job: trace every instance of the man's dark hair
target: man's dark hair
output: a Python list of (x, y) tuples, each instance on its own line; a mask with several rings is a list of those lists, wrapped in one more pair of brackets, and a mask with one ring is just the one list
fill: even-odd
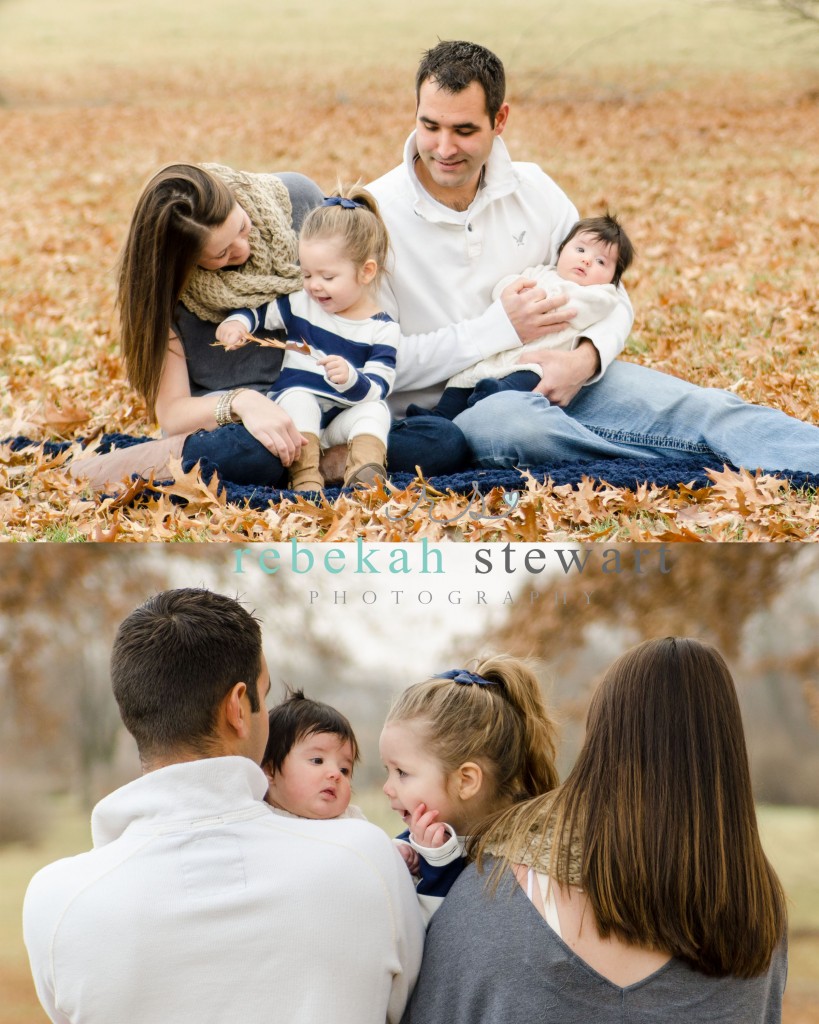
[(261, 670), (262, 644), (260, 623), (234, 599), (203, 589), (177, 589), (158, 593), (130, 614), (120, 626), (111, 652), (111, 676), (113, 689), (125, 727), (134, 736), (142, 759), (178, 749), (206, 751), (215, 727), (218, 706), (236, 683), (246, 682), (252, 712), (260, 712), (262, 703), (256, 686)]
[(616, 245), (618, 249), (615, 271), (612, 284), (618, 285), (622, 276), (631, 264), (635, 254), (634, 247), (615, 215), (608, 213), (600, 217), (582, 219), (576, 222), (558, 247), (557, 254), (559, 256), (566, 244), (579, 233), (587, 233), (591, 235), (597, 240), (609, 245)]
[(274, 774), (280, 771), (285, 759), (295, 744), (302, 739), (313, 734), (328, 733), (350, 743), (355, 764), (360, 758), (359, 747), (350, 723), (344, 715), (329, 705), (306, 697), (302, 690), (288, 690), (284, 700), (269, 712), (270, 733), (262, 764)]
[(496, 55), (484, 47), (467, 41), (440, 41), (437, 45), (423, 54), (416, 76), (416, 98), (418, 102), (422, 84), (429, 79), (434, 80), (440, 88), (452, 93), (460, 93), (474, 81), (482, 86), (485, 96), (487, 113), (493, 126), (498, 112), (505, 99), (505, 71), (502, 63)]

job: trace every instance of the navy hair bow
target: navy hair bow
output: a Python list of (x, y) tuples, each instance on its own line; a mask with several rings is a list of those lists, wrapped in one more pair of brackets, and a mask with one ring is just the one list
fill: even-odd
[(487, 686), (498, 685), (493, 680), (488, 680), (481, 676), (470, 672), (464, 669), (454, 669), (442, 673), (436, 674), (433, 678), (449, 679), (457, 683), (464, 685), (476, 685), (484, 687)]
[(334, 196), (330, 197), (325, 197), (322, 204), (324, 206), (340, 206), (346, 209), (363, 208), (363, 204), (356, 201), (338, 196)]

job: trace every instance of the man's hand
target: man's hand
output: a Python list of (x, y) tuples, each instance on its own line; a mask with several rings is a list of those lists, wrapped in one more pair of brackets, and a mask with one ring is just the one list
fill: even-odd
[(219, 324), (216, 330), (216, 339), (228, 350), (236, 349), (246, 344), (247, 338), (247, 329), (243, 322), (236, 320), (226, 320)]
[(323, 367), (325, 375), (329, 382), (338, 387), (346, 385), (350, 380), (355, 370), (349, 362), (340, 356), (332, 355), (317, 361), (318, 365)]
[(500, 297), (506, 313), (523, 344), (539, 339), (547, 334), (555, 333), (567, 327), (578, 311), (574, 308), (567, 306), (568, 298), (562, 294), (548, 299), (544, 290), (533, 281), (524, 278), (520, 278), (507, 286), (502, 292)]
[(541, 350), (522, 354), (519, 358), (518, 363), (536, 363), (542, 368), (543, 376), (534, 392), (543, 394), (554, 406), (566, 407), (580, 390), (584, 383), (599, 372), (600, 365), (598, 352), (591, 341), (583, 340), (578, 347), (571, 351), (555, 350)]
[(300, 453), (307, 441), (296, 428), (291, 418), (284, 409), (266, 396), (251, 389), (243, 389), (233, 400), (232, 407), (250, 433), (286, 466), (290, 466)]
[(420, 803), (411, 814), (410, 823), (410, 835), (417, 845), (428, 848), (437, 848), (443, 846), (449, 837), (449, 831), (444, 823), (435, 821), (439, 812), (435, 810), (428, 810), (425, 804)]

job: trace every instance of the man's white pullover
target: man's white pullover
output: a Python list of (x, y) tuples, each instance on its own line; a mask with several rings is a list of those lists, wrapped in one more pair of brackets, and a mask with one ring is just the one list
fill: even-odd
[[(376, 198), (389, 232), (393, 256), (388, 283), (382, 293), (383, 306), (401, 327), (395, 388), (388, 403), (398, 416), (410, 401), (432, 408), (448, 378), (494, 353), (521, 347), (518, 337), (499, 300), (492, 302), (492, 290), (503, 276), (520, 273), (527, 267), (555, 262), (558, 245), (578, 218), (576, 209), (562, 190), (535, 164), (512, 161), (501, 138), (496, 137), (477, 196), (465, 212), (456, 212), (435, 201), (420, 185), (414, 167), (417, 151), (414, 132), (406, 142), (403, 163), (366, 187)], [(586, 332), (600, 354), (601, 374), (624, 347), (634, 317), (624, 288), (619, 287), (617, 309)]]
[(76, 1024), (296, 1024), (377, 1024), (399, 1020), (421, 963), (423, 929), (409, 873), (390, 840), (377, 827), (360, 820), (315, 821), (278, 816), (262, 799), (268, 784), (261, 769), (245, 757), (220, 757), (172, 765), (147, 774), (100, 801), (92, 814), (93, 850), (46, 866), (31, 881), (24, 904), (24, 932), (37, 992), (52, 1021)]

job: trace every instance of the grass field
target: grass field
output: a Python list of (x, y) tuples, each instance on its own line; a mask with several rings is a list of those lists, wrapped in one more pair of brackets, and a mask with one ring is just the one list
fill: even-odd
[[(512, 116), (505, 138), (516, 158), (540, 162), (587, 215), (611, 207), (622, 215), (639, 253), (627, 282), (638, 316), (625, 357), (706, 385), (719, 386), (815, 423), (819, 370), (817, 207), (819, 157), (814, 144), (819, 94), (819, 32), (798, 34), (780, 17), (729, 3), (595, 0), (578, 13), (560, 4), (513, 2), (499, 12), (459, 0), (443, 9), (427, 0), (406, 8), (385, 0), (338, 15), (337, 5), (249, 2), (238, 12), (227, 5), (89, 0), (2, 0), (0, 26), (7, 53), (0, 69), (0, 212), (10, 241), (0, 249), (0, 437), (73, 438), (114, 431), (144, 434), (156, 429), (122, 375), (113, 320), (113, 267), (140, 184), (158, 165), (173, 160), (216, 160), (250, 170), (304, 170), (328, 190), (338, 178), (369, 180), (396, 164), (413, 118), (412, 78), (419, 52), (440, 37), (473, 37), (495, 48), (507, 63)], [(258, 514), (230, 507), (200, 488), (183, 509), (167, 495), (121, 509), (68, 482), (59, 466), (31, 451), (16, 454), (0, 445), (0, 537), (15, 539), (326, 539), (398, 540), (453, 533), (410, 515), (398, 525), (383, 514), (383, 493), (316, 509), (292, 503)], [(476, 522), (456, 534), (467, 539), (618, 539), (799, 540), (819, 537), (819, 502), (814, 491), (797, 492), (731, 475), (707, 492), (530, 486), (503, 527)], [(451, 499), (448, 516), (467, 502)]]
[[(789, 971), (784, 1024), (815, 1024), (819, 1019), (819, 846), (819, 811), (794, 808), (762, 807), (759, 812), (763, 841), (768, 855), (781, 878), (790, 901)], [(45, 842), (33, 848), (17, 846), (0, 848), (0, 1024), (31, 1024), (46, 1020), (34, 993), (21, 936), (20, 911), (23, 894), (29, 879), (38, 868), (54, 859), (87, 849), (89, 842), (88, 818), (69, 802), (63, 801), (54, 810), (54, 826)], [(398, 818), (390, 813), (380, 789), (358, 794), (356, 799), (369, 818), (392, 835), (397, 830)]]

